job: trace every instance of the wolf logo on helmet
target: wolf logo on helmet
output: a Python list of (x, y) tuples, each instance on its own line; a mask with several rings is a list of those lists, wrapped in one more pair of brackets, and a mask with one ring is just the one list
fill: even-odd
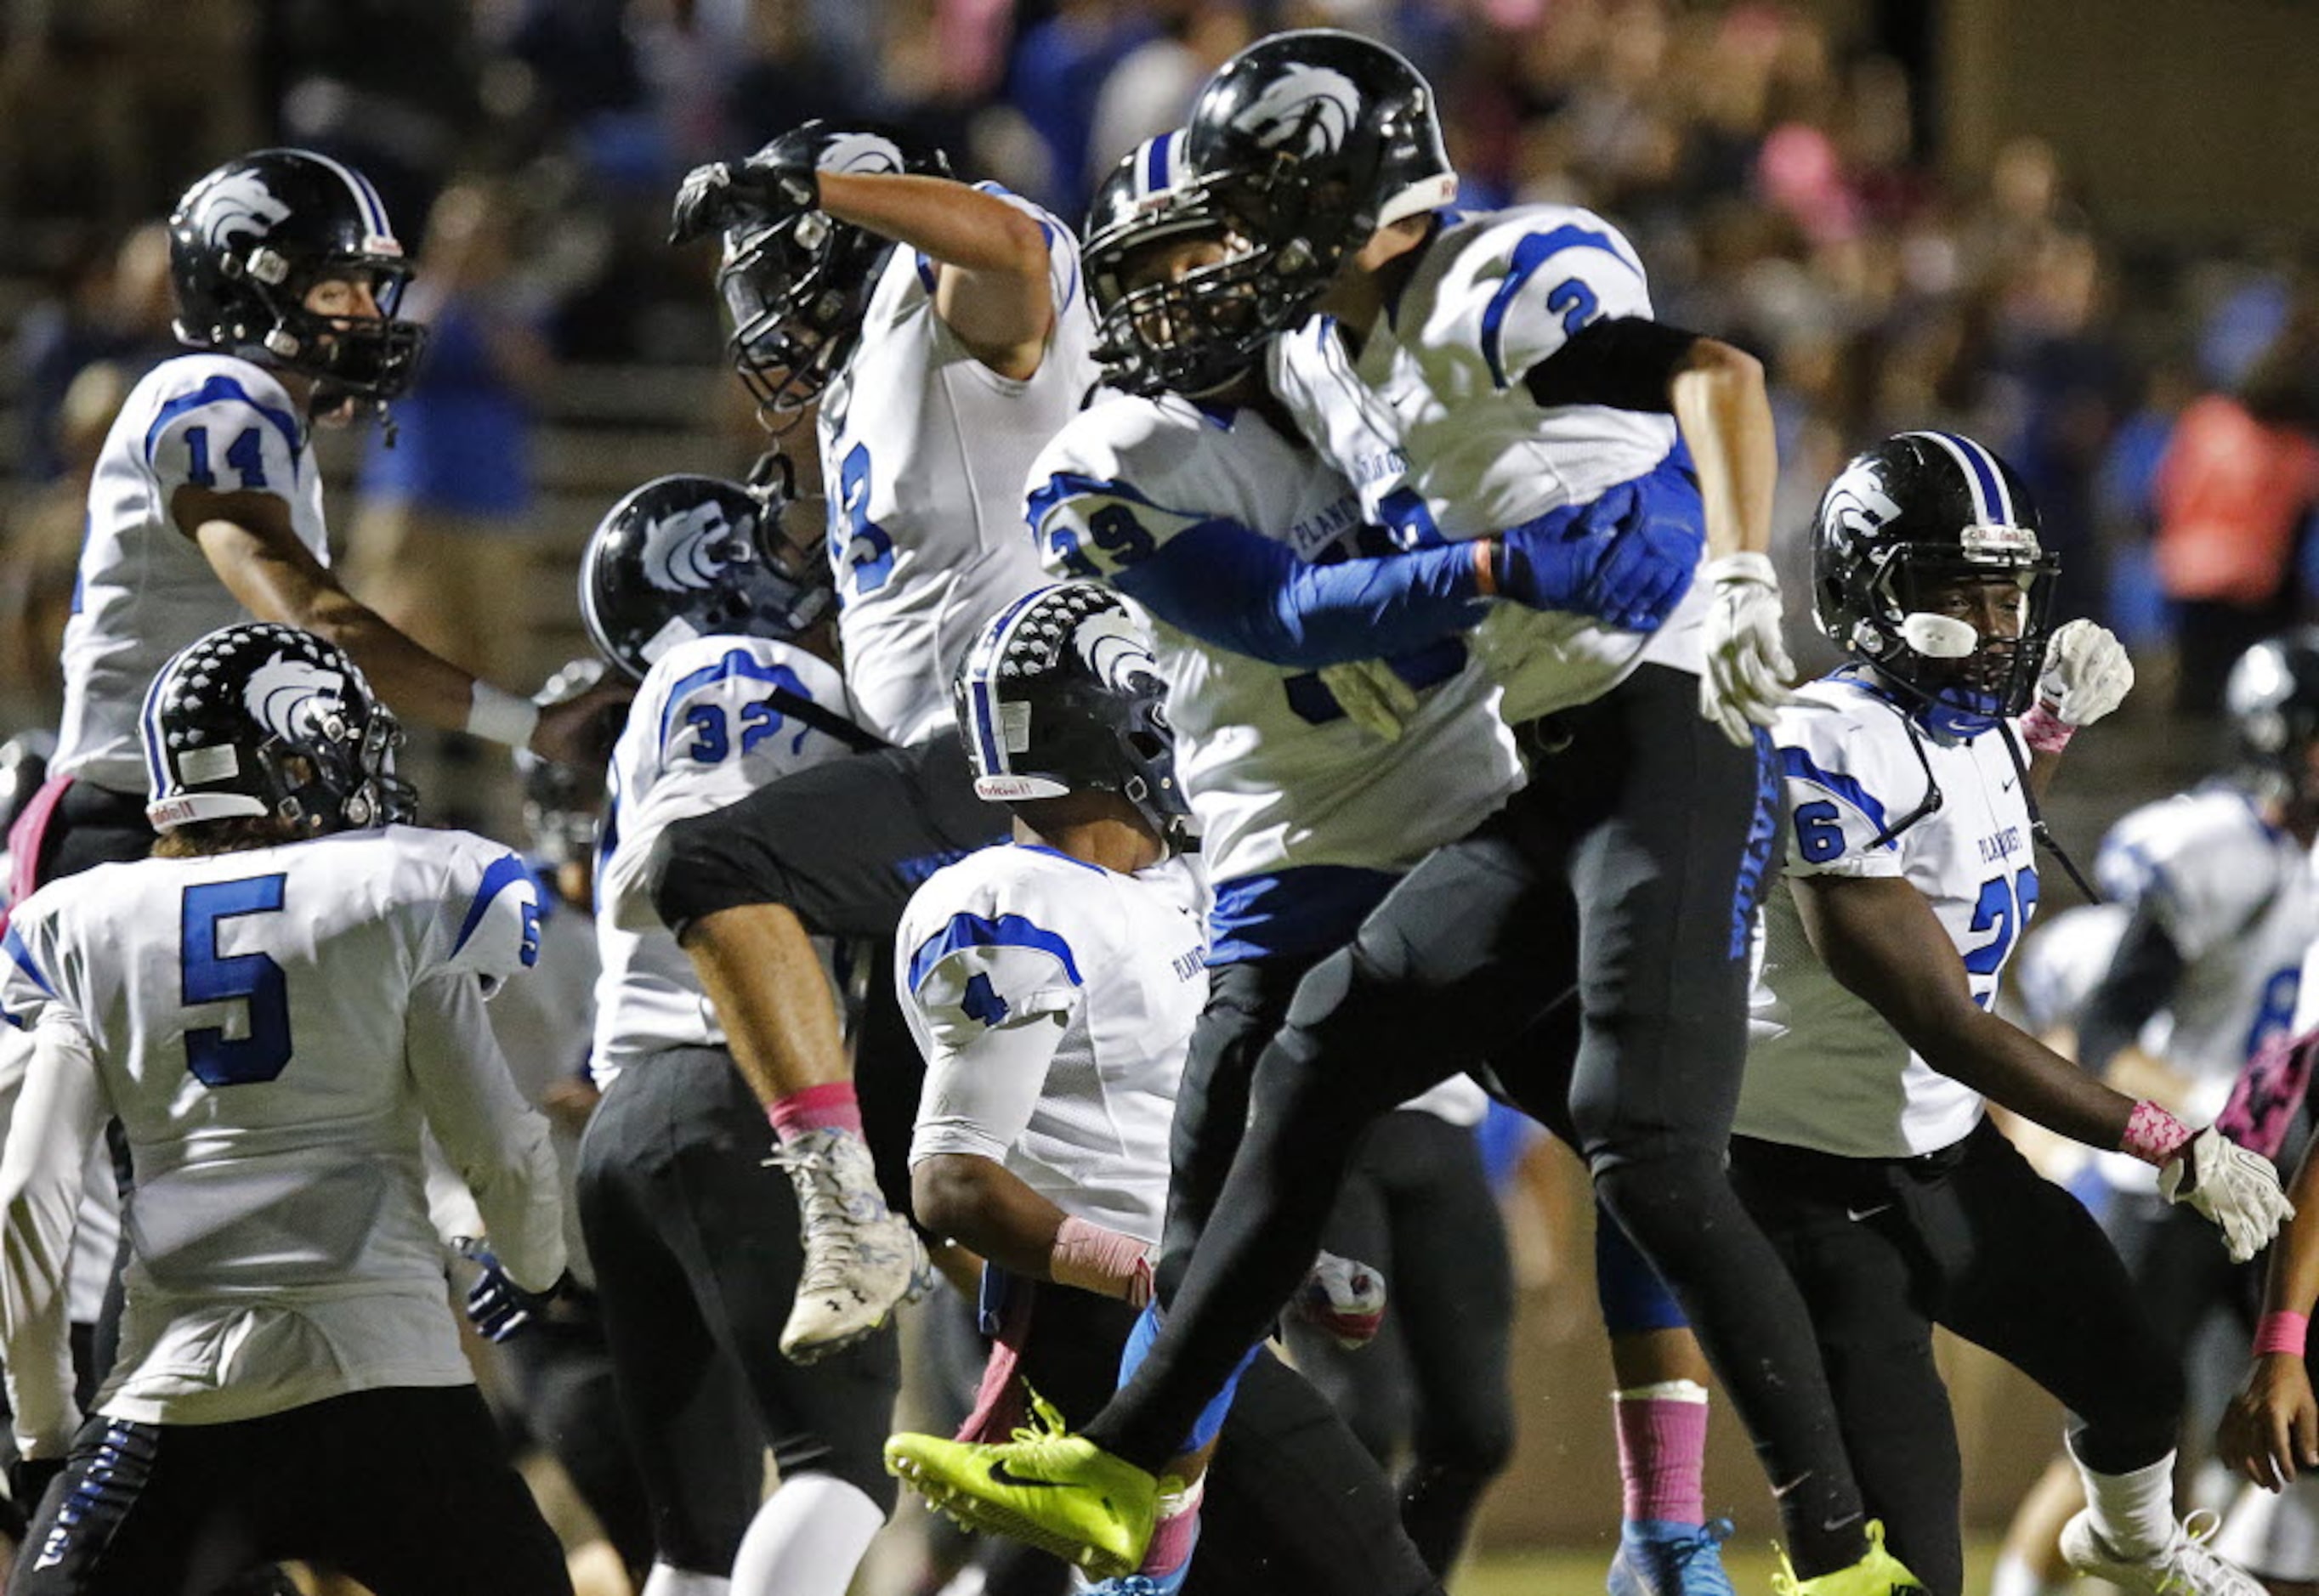
[(1259, 93), (1233, 114), (1232, 124), (1260, 148), (1308, 158), (1341, 148), (1355, 126), (1361, 111), (1361, 92), (1344, 74), (1325, 67), (1299, 64), (1289, 67), (1279, 77), (1265, 84)]
[(1844, 532), (1858, 537), (1872, 534), (1900, 515), (1900, 507), (1885, 492), (1879, 468), (1872, 460), (1854, 461), (1831, 485), (1827, 492), (1825, 514)]
[(279, 653), (251, 672), (243, 692), (243, 705), (252, 718), (285, 741), (321, 732), (332, 717), (343, 717), (346, 677), (311, 660)]
[(223, 249), (239, 239), (261, 239), (273, 227), (291, 215), (291, 206), (275, 198), (258, 171), (230, 168), (218, 174), (203, 193), (204, 214), (202, 228), (203, 237), (212, 247)]
[(651, 518), (645, 526), (640, 568), (652, 585), (666, 591), (700, 590), (714, 586), (732, 559), (734, 537), (747, 535), (747, 525), (736, 529), (727, 519), (726, 506), (720, 500), (709, 499), (669, 515)]

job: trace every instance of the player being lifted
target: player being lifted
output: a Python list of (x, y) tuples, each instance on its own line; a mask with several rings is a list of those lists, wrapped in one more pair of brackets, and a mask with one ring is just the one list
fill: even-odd
[[(1085, 249), (1110, 384), (1130, 391), (1083, 411), (1042, 455), (1031, 475), (1031, 526), (1053, 570), (1098, 573), (1152, 609), (1185, 784), (1218, 901), (1211, 924), (1211, 989), (1178, 1102), (1168, 1233), (1157, 1284), (1164, 1305), (1206, 1223), (1246, 1118), (1250, 1073), (1301, 979), (1430, 849), (1471, 832), (1521, 784), (1521, 764), (1497, 711), (1498, 689), (1459, 636), (1477, 601), (1412, 596), (1394, 657), (1311, 670), (1268, 663), (1277, 645), (1192, 610), (1185, 592), (1208, 568), (1187, 566), (1114, 534), (1124, 524), (1213, 544), (1230, 535), (1245, 558), (1314, 568), (1295, 573), (1314, 582), (1371, 583), (1463, 555), (1461, 549), (1397, 557), (1363, 518), (1352, 484), (1296, 434), (1250, 352), (1190, 338), (1196, 319), (1234, 314), (1230, 298), (1205, 302), (1175, 286), (1225, 253), (1228, 226), (1214, 199), (1187, 185), (1180, 132), (1149, 142), (1124, 159), (1096, 196)], [(1403, 1520), (1438, 1574), (1455, 1562), (1467, 1520), (1511, 1437), (1504, 1407), (1511, 1290), (1477, 1159), (1452, 1135), (1434, 1172), (1453, 1177), (1463, 1152), (1469, 1179), (1442, 1183), (1474, 1215), (1475, 1234), (1400, 1248), (1394, 1317), (1410, 1338), (1438, 1446), (1421, 1446), (1404, 1483)], [(1620, 1404), (1621, 1440), (1656, 1453), (1649, 1433), (1687, 1433), (1692, 1501), (1635, 1493), (1618, 1583), (1681, 1564), (1694, 1590), (1708, 1590), (1718, 1561), (1695, 1499), (1704, 1410), (1687, 1392), (1634, 1395)], [(1631, 1393), (1705, 1375), (1671, 1300), (1613, 1223), (1604, 1223), (1603, 1298), (1621, 1386)], [(1570, 512), (1511, 534), (1547, 599), (1541, 568), (1560, 558), (1573, 589), (1599, 568), (1609, 537), (1568, 537)], [(1378, 630), (1359, 628), (1354, 641), (1362, 656), (1380, 646)]]
[[(41, 1592), (210, 1592), (253, 1564), (301, 1556), (343, 1570), (381, 1595), (570, 1591), (561, 1549), (502, 1451), (457, 1337), (422, 1186), (421, 1127), (430, 1130), (471, 1188), (508, 1278), (530, 1293), (551, 1289), (565, 1267), (557, 1177), (546, 1125), (519, 1096), (485, 1019), (484, 997), (537, 959), (537, 901), (519, 859), (467, 834), (407, 828), (413, 794), (392, 771), (398, 726), (344, 653), (311, 634), (261, 622), (212, 632), (167, 662), (146, 695), (141, 724), (156, 855), (91, 869), (17, 905), (0, 967), (0, 1007), (36, 1044), (0, 1173), (5, 1222), (0, 1317), (15, 1429), (25, 1457), (63, 1469), (44, 1495), (11, 1590)], [(74, 1409), (60, 1278), (86, 1160), (109, 1118), (122, 1123), (135, 1166), (121, 1353), (86, 1423)]]
[[(928, 1068), (911, 1158), (917, 1211), (925, 1223), (985, 1255), (983, 1308), (997, 1319), (997, 1344), (970, 1433), (998, 1435), (1022, 1420), (1030, 1393), (1067, 1416), (1092, 1411), (1106, 1400), (1145, 1302), (1169, 1185), (1169, 1131), (1187, 1046), (1205, 999), (1205, 888), (1196, 862), (1181, 855), (1186, 806), (1152, 643), (1122, 599), (1095, 583), (1070, 582), (1036, 591), (997, 616), (962, 663), (957, 709), (980, 790), (1013, 811), (1015, 844), (983, 850), (935, 873), (910, 901), (896, 944), (899, 998)], [(1206, 1542), (1195, 1589), (1391, 1596), (1441, 1590), (1394, 1516), (1379, 1470), (1318, 1393), (1267, 1354), (1247, 1368), (1236, 1403), (1213, 1403), (1202, 1430), (1220, 1436), (1216, 1503), (1205, 1525), (1188, 1510), (1173, 1515), (1166, 1566), (1094, 1588), (1118, 1596), (1168, 1596), (1185, 1586), (1192, 1538)]]
[(266, 149), (226, 163), (188, 188), (168, 221), (176, 336), (191, 352), (161, 363), (132, 389), (104, 444), (90, 491), (88, 529), (62, 653), (65, 700), (53, 778), (17, 830), (16, 869), (27, 887), (105, 861), (142, 857), (154, 839), (143, 812), (144, 764), (138, 743), (139, 708), (158, 666), (197, 637), (249, 616), (301, 627), (344, 647), (405, 716), (556, 757), (570, 757), (584, 727), (617, 698), (595, 692), (546, 712), (429, 654), (347, 594), (331, 572), (311, 424), (345, 425), (407, 391), (424, 345), (424, 329), (395, 314), (411, 270), (374, 186), (356, 170), (308, 150)]
[(1961, 1596), (1964, 1581), (1957, 1436), (1932, 1348), (1936, 1323), (2009, 1360), (2056, 1395), (2077, 1420), (2068, 1443), (2090, 1502), (2062, 1537), (2074, 1566), (2133, 1591), (2254, 1593), (2255, 1584), (2186, 1533), (2172, 1513), (2172, 1465), (2183, 1398), (2181, 1374), (2116, 1253), (2076, 1196), (2039, 1177), (1984, 1113), (1990, 1100), (2089, 1147), (2125, 1151), (2158, 1169), (2157, 1191), (2220, 1227), (2231, 1258), (2242, 1261), (2265, 1244), (2287, 1209), (2268, 1161), (2106, 1086), (1990, 1011), (2008, 957), (2038, 900), (2036, 795), (2075, 729), (2113, 710), (2133, 681), (2123, 648), (2090, 620), (2051, 629), (2055, 558), (2040, 547), (2035, 510), (2013, 470), (1969, 437), (1918, 431), (1897, 436), (1854, 459), (1824, 495), (1813, 545), (1818, 619), (1853, 663), (1807, 689), (1776, 722), (1787, 846), (1784, 888), (1767, 896), (1747, 1072), (1732, 1141), (1732, 1178), (1804, 1294), (1869, 1510), (1933, 1596)]
[[(735, 1067), (726, 1032), (681, 950), (652, 914), (645, 881), (656, 842), (672, 823), (721, 807), (783, 776), (836, 760), (872, 741), (846, 717), (826, 565), (784, 539), (782, 495), (698, 476), (667, 476), (636, 489), (605, 516), (582, 560), (581, 609), (605, 659), (640, 686), (613, 755), (600, 859), (597, 933), (601, 959), (592, 1068), (604, 1095), (582, 1138), (579, 1203), (625, 1418), (651, 1505), (656, 1553), (650, 1595), (841, 1596), (894, 1499), (878, 1460), (899, 1377), (894, 1335), (868, 1336), (807, 1373), (781, 1354), (781, 1330), (808, 1266), (800, 1249), (798, 1201), (781, 1168), (835, 1137), (829, 1129), (802, 1131), (769, 1161), (762, 1109)], [(888, 1215), (854, 1231), (880, 1266), (910, 1269), (918, 1247), (905, 1221)], [(781, 1485), (760, 1508), (765, 1448), (779, 1466)]]
[(1039, 582), (1037, 557), (1019, 527), (1020, 484), (1033, 453), (1075, 410), (1095, 374), (1075, 240), (1069, 230), (1010, 194), (961, 185), (882, 135), (808, 123), (744, 162), (702, 167), (689, 176), (675, 205), (678, 239), (721, 230), (726, 251), (718, 285), (735, 320), (732, 359), (775, 426), (816, 410), (848, 693), (866, 729), (894, 745), (775, 783), (727, 809), (670, 826), (654, 861), (654, 906), (691, 958), (740, 1066), (791, 1153), (806, 1231), (806, 1276), (781, 1346), (801, 1359), (870, 1334), (911, 1286), (915, 1265), (874, 1240), (889, 1219), (860, 1136), (861, 1116), (835, 1007), (811, 936), (889, 938), (911, 888), (935, 867), (994, 838), (948, 717), (949, 675), (979, 624)]
[[(1724, 1177), (1722, 1155), (1744, 1059), (1747, 928), (1771, 846), (1767, 752), (1752, 735), (1785, 697), (1767, 545), (1775, 459), (1761, 367), (1737, 348), (1656, 323), (1633, 250), (1604, 220), (1562, 206), (1457, 219), (1437, 211), (1455, 193), (1428, 86), (1398, 54), (1352, 34), (1282, 33), (1243, 50), (1203, 88), (1188, 125), (1191, 173), (1233, 219), (1241, 245), (1180, 285), (1204, 313), (1193, 337), (1254, 350), (1277, 333), (1276, 391), (1362, 494), (1367, 512), (1439, 565), (1349, 603), (1379, 633), (1408, 585), (1518, 594), (1539, 572), (1507, 529), (1568, 507), (1600, 505), (1626, 528), (1554, 609), (1497, 605), (1472, 631), (1531, 767), (1530, 782), (1487, 822), (1421, 862), (1367, 917), (1352, 945), (1315, 966), (1256, 1069), (1250, 1131), (1150, 1356), (1083, 1437), (1038, 1441), (942, 1469), (943, 1482), (1131, 1564), (1141, 1551), (1160, 1472), (1309, 1261), (1359, 1127), (1417, 1090), (1486, 1056), (1513, 1096), (1572, 1123), (1602, 1200), (1681, 1301), (1778, 1488), (1790, 1544), (1815, 1596), (1886, 1591), (1907, 1574), (1871, 1541), (1801, 1301)], [(1199, 569), (1175, 584), (1195, 607), (1275, 617), (1290, 642), (1327, 630), (1321, 579), (1242, 565), (1209, 536), (1176, 536), (1141, 564)], [(1516, 1058), (1503, 1050), (1568, 989), (1579, 993), (1579, 1044)], [(1049, 1486), (1001, 1492), (988, 1474), (994, 1461)]]

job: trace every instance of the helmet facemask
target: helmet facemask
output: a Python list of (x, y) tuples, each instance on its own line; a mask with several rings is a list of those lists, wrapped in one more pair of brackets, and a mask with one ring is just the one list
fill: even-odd
[[(320, 386), (315, 407), (320, 411), (347, 398), (378, 406), (402, 396), (412, 384), (428, 335), (424, 325), (397, 316), (412, 270), (402, 256), (371, 252), (335, 256), (295, 265), (261, 240), (246, 251), (221, 256), (219, 267), (229, 279), (239, 281), (271, 318), (267, 326), (239, 325), (221, 329), (238, 347), (262, 354), (266, 363), (315, 378)], [(332, 315), (309, 310), (306, 301), (318, 284), (340, 279), (367, 284), (379, 310), (378, 317)], [(179, 325), (180, 338), (199, 344), (194, 329)]]
[(781, 430), (818, 397), (853, 353), (886, 246), (881, 239), (810, 211), (776, 224), (729, 230), (717, 284), (735, 329), (726, 344), (728, 358), (770, 427)]
[[(1265, 289), (1250, 248), (1212, 205), (1175, 202), (1089, 240), (1086, 268), (1100, 317), (1097, 357), (1112, 387), (1148, 396), (1171, 392), (1197, 398), (1231, 386), (1255, 366), (1272, 331), (1264, 311)], [(1197, 245), (1214, 258), (1177, 268)]]
[(1976, 526), (1965, 528), (1957, 546), (1899, 543), (1872, 564), (1849, 644), (1888, 681), (1916, 699), (1927, 726), (1945, 736), (1970, 737), (2026, 711), (2034, 696), (2049, 632), (2057, 557), (2039, 551), (2034, 535), (2015, 527)]

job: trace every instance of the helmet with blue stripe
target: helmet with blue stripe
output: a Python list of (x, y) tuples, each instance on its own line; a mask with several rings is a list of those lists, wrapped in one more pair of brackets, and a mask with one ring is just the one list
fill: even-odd
[(1932, 729), (1947, 736), (1971, 736), (2027, 709), (2035, 691), (2052, 625), (2053, 590), (2059, 559), (2040, 545), (2037, 512), (2018, 474), (1992, 451), (1963, 435), (1924, 429), (1899, 434), (1854, 457), (1824, 493), (1815, 524), (1813, 580), (1818, 620), (1829, 639), (1861, 661)]
[[(376, 190), (360, 172), (324, 155), (296, 149), (269, 149), (237, 158), (205, 175), (184, 194), (168, 221), (171, 275), (178, 313), (173, 327), (180, 343), (311, 375), (338, 395), (383, 403), (408, 391), (426, 340), (426, 329), (396, 314), (411, 270)], [(306, 308), (307, 294), (318, 282), (334, 278), (358, 280), (371, 287), (378, 317), (324, 315)]]
[(337, 645), (301, 629), (267, 621), (229, 626), (198, 639), (165, 663), (149, 688), (140, 720), (150, 784), (148, 817), (158, 831), (237, 817), (274, 817), (300, 837), (405, 821), (415, 812), (416, 792), (394, 774), (393, 751), (403, 736), (396, 717), (376, 699), (362, 672)]
[[(1271, 330), (1257, 314), (1256, 292), (1246, 266), (1247, 252), (1212, 194), (1190, 181), (1186, 133), (1178, 130), (1147, 140), (1116, 166), (1096, 193), (1084, 230), (1083, 260), (1100, 324), (1096, 355), (1110, 386), (1146, 396), (1167, 392), (1196, 396), (1221, 390), (1249, 372), (1261, 356)], [(1172, 257), (1163, 248), (1196, 242), (1214, 247)]]
[(953, 681), (954, 708), (979, 797), (990, 801), (1024, 802), (1096, 791), (1120, 794), (1162, 838), (1181, 843), (1189, 809), (1174, 766), (1174, 736), (1165, 711), (1166, 689), (1144, 622), (1114, 591), (1094, 582), (1076, 582), (1039, 589), (1014, 601), (982, 628), (961, 662)]

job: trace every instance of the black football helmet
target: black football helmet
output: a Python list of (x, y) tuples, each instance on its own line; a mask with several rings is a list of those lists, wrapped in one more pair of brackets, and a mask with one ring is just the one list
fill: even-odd
[(787, 546), (780, 527), (787, 496), (772, 483), (753, 489), (721, 479), (682, 474), (660, 477), (629, 492), (609, 511), (594, 531), (583, 555), (580, 578), (581, 609), (590, 636), (605, 659), (638, 681), (667, 648), (701, 636), (751, 636), (790, 641), (826, 613), (835, 596), (826, 563)]
[[(1260, 356), (1268, 330), (1256, 314), (1253, 291), (1232, 255), (1245, 248), (1213, 195), (1191, 183), (1183, 131), (1148, 139), (1117, 165), (1096, 193), (1085, 227), (1083, 265), (1101, 326), (1096, 355), (1111, 386), (1132, 393), (1202, 395), (1225, 387), (1247, 372)], [(1213, 239), (1227, 251), (1223, 260), (1188, 271), (1179, 278), (1132, 284), (1144, 250), (1188, 237)]]
[[(851, 356), (891, 240), (812, 209), (773, 221), (740, 223), (726, 230), (717, 286), (734, 326), (726, 348), (733, 365), (768, 421), (784, 423), (817, 397)], [(919, 153), (893, 133), (871, 129), (840, 130), (817, 120), (808, 122), (771, 140), (750, 160), (842, 173), (912, 173), (948, 176), (948, 164), (941, 152)]]
[(980, 631), (962, 659), (953, 681), (954, 709), (980, 797), (990, 801), (1030, 801), (1082, 791), (1111, 791), (1124, 796), (1160, 834), (1180, 846), (1187, 832), (1188, 804), (1175, 774), (1173, 733), (1165, 711), (1166, 690), (1145, 626), (1114, 591), (1095, 582), (1075, 582), (1038, 589), (1013, 602)]
[(2312, 769), (2314, 743), (2319, 743), (2319, 627), (2302, 627), (2263, 641), (2248, 649), (2233, 665), (2225, 685), (2224, 708), (2233, 726), (2239, 757), (2257, 789), (2280, 802), (2306, 809), (2319, 807), (2319, 775)]
[[(374, 187), (359, 173), (321, 154), (275, 148), (237, 158), (206, 175), (185, 192), (169, 220), (171, 273), (178, 312), (173, 329), (181, 343), (312, 375), (329, 391), (376, 403), (407, 392), (426, 339), (425, 327), (396, 316), (411, 270)], [(321, 316), (304, 308), (304, 298), (318, 279), (351, 277), (369, 283), (382, 316), (378, 319)]]
[(1334, 276), (1341, 261), (1381, 226), (1447, 205), (1456, 198), (1457, 180), (1444, 145), (1430, 84), (1400, 53), (1373, 40), (1337, 30), (1308, 29), (1273, 34), (1242, 50), (1208, 79), (1195, 102), (1187, 123), (1187, 158), (1193, 182), (1217, 199), (1252, 247), (1237, 263), (1240, 276), (1257, 294), (1259, 319), (1273, 332), (1295, 326)]
[[(1960, 435), (1936, 430), (1899, 434), (1855, 456), (1825, 491), (1813, 534), (1813, 581), (1818, 620), (1827, 636), (1908, 699), (1926, 726), (1946, 736), (1971, 736), (2027, 709), (2043, 666), (2059, 560), (2040, 546), (2036, 509), (2017, 473), (1985, 446)], [(1941, 597), (1963, 583), (2004, 582), (2017, 593), (2018, 633), (2000, 636), (1941, 610)]]
[(376, 700), (359, 668), (336, 645), (310, 633), (276, 623), (252, 622), (221, 628), (187, 645), (161, 669), (149, 690), (140, 722), (150, 782), (148, 816), (157, 830), (237, 816), (278, 816), (302, 837), (408, 821), (415, 810), (416, 792), (393, 773), (393, 751), (403, 736), (396, 717)]

